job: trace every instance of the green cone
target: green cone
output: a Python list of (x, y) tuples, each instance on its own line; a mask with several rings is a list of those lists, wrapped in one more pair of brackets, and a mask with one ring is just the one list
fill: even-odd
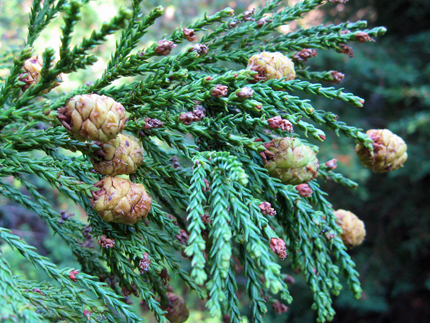
[(316, 157), (316, 152), (313, 151), (310, 146), (305, 145), (297, 138), (286, 137), (284, 138), (277, 138), (266, 144), (265, 145), (269, 152), (273, 153), (265, 167), (269, 172), (271, 176), (280, 179), (285, 184), (297, 185), (303, 183), (305, 183), (317, 177), (319, 166), (318, 160)]

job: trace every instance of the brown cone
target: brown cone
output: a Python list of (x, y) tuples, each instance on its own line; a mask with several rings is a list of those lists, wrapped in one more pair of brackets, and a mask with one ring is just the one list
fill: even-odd
[(92, 205), (97, 214), (105, 221), (132, 225), (145, 219), (150, 211), (152, 203), (152, 199), (150, 195), (146, 193), (145, 187), (141, 184), (136, 184), (126, 179), (118, 177), (112, 177), (108, 176), (94, 185), (100, 190), (94, 192), (91, 201)]
[[(25, 92), (30, 86), (39, 82), (42, 76), (41, 71), (43, 67), (43, 60), (42, 56), (38, 55), (32, 57), (25, 61), (23, 68), (25, 73), (20, 74), (19, 79), (22, 83), (23, 82), (27, 83), (21, 87), (22, 91)], [(60, 85), (62, 81), (62, 74), (59, 74), (55, 82), (48, 88), (40, 92), (43, 94), (49, 93), (52, 89)]]
[(102, 150), (96, 152), (96, 156), (92, 157), (92, 162), (95, 170), (100, 174), (114, 176), (124, 174), (133, 174), (143, 162), (143, 150), (142, 143), (136, 138), (132, 136), (120, 134), (116, 138), (104, 143), (98, 143)]
[(366, 133), (373, 141), (373, 151), (370, 151), (360, 143), (356, 145), (356, 151), (357, 155), (364, 166), (373, 170), (374, 172), (379, 173), (394, 171), (402, 167), (408, 156), (406, 152), (407, 146), (401, 137), (397, 136), (387, 129), (369, 129)]
[(94, 140), (101, 142), (106, 142), (116, 137), (123, 129), (127, 120), (126, 112), (123, 106), (109, 97), (103, 95), (91, 94), (85, 95), (78, 95), (72, 98), (67, 102), (66, 106), (58, 110), (58, 119), (69, 131), (75, 138), (81, 141)]
[(349, 211), (341, 209), (334, 212), (336, 219), (337, 224), (342, 228), (342, 232), (341, 237), (343, 241), (346, 246), (352, 247), (360, 245), (363, 241), (365, 237), (366, 233), (365, 229), (364, 222), (359, 219), (356, 215)]

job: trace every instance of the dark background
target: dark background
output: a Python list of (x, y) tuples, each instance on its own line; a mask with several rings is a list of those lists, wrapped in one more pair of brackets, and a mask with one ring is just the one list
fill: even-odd
[[(366, 224), (367, 236), (364, 244), (352, 252), (360, 273), (364, 291), (362, 300), (355, 302), (346, 295), (341, 295), (336, 301), (337, 316), (334, 322), (370, 322), (387, 323), (430, 322), (430, 227), (429, 178), (430, 61), (430, 1), (381, 0), (375, 1), (351, 1), (344, 6), (346, 11), (336, 14), (354, 21), (362, 10), (369, 10), (361, 19), (370, 19), (370, 26), (385, 26), (388, 30), (385, 36), (378, 38), (376, 43), (355, 46), (356, 56), (341, 69), (347, 76), (342, 86), (365, 99), (366, 103), (363, 109), (350, 113), (351, 109), (342, 105), (337, 111), (346, 122), (357, 124), (365, 129), (374, 128), (388, 128), (405, 139), (408, 145), (409, 158), (404, 168), (391, 174), (377, 174), (364, 178), (357, 178), (361, 186), (356, 192), (348, 192), (330, 183), (325, 186), (335, 206), (349, 209), (358, 215)], [(356, 172), (351, 165), (350, 173)]]

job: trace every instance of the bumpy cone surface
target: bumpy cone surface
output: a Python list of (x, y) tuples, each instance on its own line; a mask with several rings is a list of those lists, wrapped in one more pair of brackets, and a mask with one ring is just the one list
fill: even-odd
[(357, 144), (356, 149), (357, 155), (364, 166), (371, 169), (375, 172), (380, 173), (392, 171), (396, 170), (402, 166), (407, 159), (407, 146), (404, 140), (387, 129), (369, 129), (366, 134), (374, 141), (373, 146), (373, 151), (370, 151), (361, 144)]
[(265, 145), (266, 147), (273, 155), (265, 166), (268, 170), (271, 176), (280, 179), (285, 184), (289, 184), (296, 185), (307, 182), (317, 177), (319, 166), (318, 160), (316, 157), (316, 153), (310, 147), (305, 145), (297, 138), (286, 137), (284, 138), (277, 138)]
[[(20, 75), (19, 80), (26, 83), (21, 88), (24, 93), (30, 86), (39, 82), (42, 76), (41, 72), (43, 65), (43, 60), (42, 56), (38, 55), (32, 57), (25, 61), (23, 68), (26, 72)], [(55, 82), (48, 88), (40, 92), (44, 95), (54, 88), (60, 85), (62, 81), (62, 74), (59, 74)]]
[(111, 177), (109, 176), (94, 185), (100, 190), (93, 192), (93, 196), (91, 200), (93, 208), (102, 219), (107, 222), (112, 222), (132, 225), (145, 219), (151, 208), (152, 202), (151, 196), (147, 194), (144, 186), (140, 184), (136, 184), (126, 179), (118, 177)]
[(341, 209), (334, 212), (336, 219), (337, 224), (342, 228), (342, 232), (341, 237), (345, 245), (352, 247), (360, 245), (363, 241), (365, 237), (366, 233), (365, 229), (364, 222), (359, 219), (356, 215), (349, 211)]
[(167, 296), (169, 300), (169, 304), (166, 306), (162, 307), (163, 310), (167, 311), (167, 315), (166, 313), (165, 316), (171, 323), (182, 323), (186, 321), (188, 319), (189, 315), (189, 311), (183, 298), (173, 293), (169, 292), (165, 294)]
[(248, 67), (259, 72), (258, 77), (263, 80), (278, 79), (286, 77), (286, 80), (290, 80), (295, 79), (296, 75), (294, 68), (294, 64), (292, 60), (282, 54), (278, 52), (270, 53), (272, 52), (262, 52), (251, 57), (248, 62)]
[(94, 140), (102, 142), (106, 142), (116, 137), (124, 128), (127, 119), (125, 109), (121, 104), (106, 96), (93, 94), (87, 95), (78, 95), (72, 98), (67, 102), (66, 106), (58, 110), (59, 114), (58, 118), (62, 123), (76, 139), (83, 141), (90, 140)]
[(142, 144), (136, 137), (120, 134), (116, 138), (104, 143), (98, 143), (101, 148), (101, 151), (96, 152), (97, 156), (92, 158), (92, 162), (95, 170), (101, 174), (113, 176), (124, 174), (129, 174), (134, 173), (143, 161), (143, 149)]

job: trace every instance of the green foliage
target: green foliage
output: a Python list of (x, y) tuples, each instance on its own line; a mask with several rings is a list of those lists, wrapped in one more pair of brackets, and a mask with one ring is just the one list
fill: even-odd
[[(293, 21), (322, 4), (323, 0), (306, 0), (293, 6), (281, 7), (281, 1), (270, 1), (254, 13), (236, 13), (229, 7), (186, 25), (200, 37), (199, 44), (207, 47), (208, 52), (186, 45), (161, 58), (157, 41), (144, 47), (139, 42), (163, 14), (164, 9), (159, 6), (142, 15), (140, 1), (133, 1), (131, 9), (120, 9), (112, 19), (72, 46), (73, 38), (87, 1), (34, 1), (30, 14), (27, 40), (18, 52), (0, 52), (0, 66), (9, 70), (8, 75), (0, 80), (0, 176), (0, 195), (34, 212), (65, 241), (81, 266), (78, 273), (71, 268), (61, 269), (8, 230), (0, 228), (0, 239), (52, 278), (52, 282), (31, 281), (13, 276), (7, 262), (3, 260), (0, 283), (7, 291), (8, 299), (0, 298), (2, 320), (14, 317), (53, 321), (64, 319), (73, 321), (138, 322), (143, 321), (133, 308), (125, 303), (118, 285), (126, 290), (135, 289), (159, 322), (167, 322), (162, 307), (167, 304), (164, 273), (175, 274), (204, 300), (211, 316), (231, 315), (231, 322), (241, 322), (240, 305), (236, 292), (244, 285), (255, 322), (264, 322), (268, 309), (266, 299), (279, 297), (289, 304), (292, 300), (283, 272), (287, 265), (301, 271), (312, 293), (318, 322), (330, 321), (335, 315), (332, 296), (341, 293), (339, 273), (343, 275), (355, 298), (362, 294), (357, 271), (339, 235), (332, 208), (316, 180), (309, 183), (314, 193), (311, 198), (301, 197), (293, 186), (284, 184), (268, 175), (259, 153), (266, 151), (262, 143), (276, 136), (290, 136), (289, 132), (270, 128), (268, 119), (279, 116), (291, 122), (296, 130), (293, 136), (309, 136), (321, 143), (327, 137), (318, 125), (368, 146), (372, 142), (360, 129), (340, 121), (333, 112), (314, 109), (310, 100), (301, 97), (309, 94), (361, 107), (363, 99), (344, 91), (303, 80), (272, 80), (262, 83), (251, 83), (256, 72), (246, 68), (249, 57), (260, 51), (280, 51), (291, 58), (301, 47), (340, 50), (340, 45), (357, 39), (357, 32), (365, 32), (374, 37), (385, 33), (384, 27), (367, 30), (365, 21), (300, 29), (292, 33), (280, 34), (277, 28)], [(125, 130), (141, 138), (145, 153), (145, 163), (129, 179), (145, 185), (154, 200), (149, 222), (128, 226), (103, 222), (95, 213), (89, 200), (93, 185), (102, 177), (91, 172), (92, 166), (89, 158), (98, 148), (93, 142), (83, 143), (72, 138), (57, 119), (57, 111), (75, 94), (102, 93), (123, 104), (130, 116)], [(91, 236), (98, 240), (103, 235), (115, 240), (114, 248), (94, 249), (85, 244), (88, 226), (80, 220), (64, 219), (50, 204), (30, 179), (29, 175), (41, 178), (85, 210), (91, 227)], [(96, 63), (99, 57), (94, 49), (108, 41), (108, 36), (120, 30), (121, 35), (102, 75), (92, 83), (84, 84), (66, 93), (41, 94), (56, 82), (60, 73), (69, 74), (84, 70)], [(59, 61), (53, 48), (45, 48), (42, 53), (34, 53), (38, 37), (57, 15), (62, 17)], [(25, 60), (36, 54), (43, 55), (42, 79), (23, 93), (19, 79)], [(276, 260), (269, 246), (272, 239), (284, 239), (289, 256), (283, 265)], [(181, 122), (181, 114), (193, 111), (198, 103), (205, 108), (205, 118), (189, 125)], [(327, 178), (350, 188), (356, 188), (355, 183), (321, 165), (320, 177)], [(297, 63), (297, 74), (308, 80), (322, 80), (328, 71), (312, 71)], [(187, 40), (181, 26), (162, 38), (178, 45)], [(270, 202), (277, 212), (277, 217), (265, 216), (258, 206), (264, 201)], [(161, 128), (145, 129), (145, 118), (158, 119), (164, 124)], [(211, 93), (217, 85), (228, 86), (228, 96), (216, 97)], [(140, 270), (139, 265), (144, 254), (149, 255), (151, 262), (148, 271)], [(190, 273), (183, 269), (179, 253), (187, 256), (192, 268)], [(237, 95), (244, 86), (253, 89), (253, 96), (245, 99)], [(189, 232), (187, 247), (177, 240), (181, 229)], [(171, 158), (178, 155), (183, 168), (172, 167)], [(21, 184), (25, 192), (7, 182), (12, 177)], [(44, 154), (41, 159), (31, 158), (36, 151)], [(262, 26), (258, 21), (268, 14), (269, 18)], [(103, 283), (107, 277), (119, 285)], [(207, 212), (209, 220), (206, 224), (201, 217)], [(238, 266), (244, 266), (243, 273), (235, 273)]]

